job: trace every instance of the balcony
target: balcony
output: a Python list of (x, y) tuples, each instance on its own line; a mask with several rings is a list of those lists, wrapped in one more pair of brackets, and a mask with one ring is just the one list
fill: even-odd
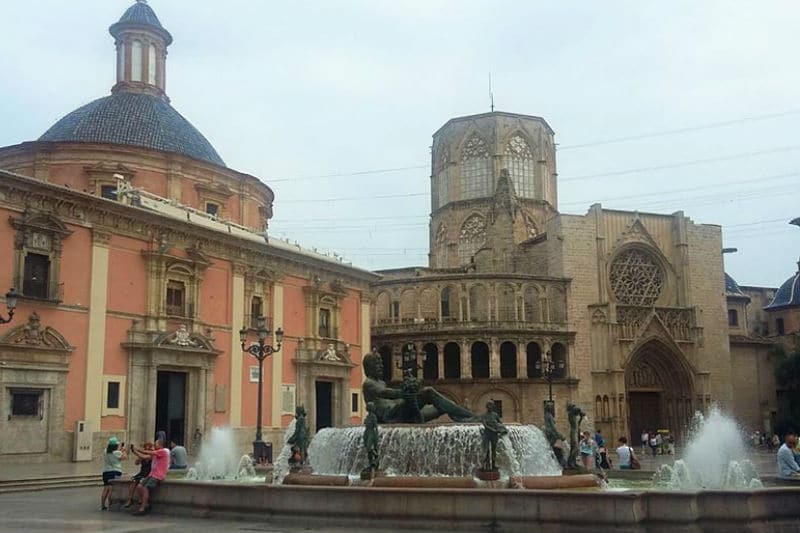
[(473, 319), (469, 321), (461, 321), (456, 318), (445, 318), (441, 320), (431, 319), (379, 319), (372, 326), (372, 335), (385, 335), (429, 332), (480, 331), (484, 330), (507, 331), (524, 331), (569, 332), (567, 323), (544, 322), (538, 322), (522, 320), (487, 320)]

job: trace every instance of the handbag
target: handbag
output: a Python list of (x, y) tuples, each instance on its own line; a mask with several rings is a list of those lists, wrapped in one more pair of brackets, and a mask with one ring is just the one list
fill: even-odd
[(630, 446), (628, 447), (630, 454), (630, 469), (633, 470), (637, 470), (641, 469), (641, 465), (638, 460), (634, 455), (634, 453)]

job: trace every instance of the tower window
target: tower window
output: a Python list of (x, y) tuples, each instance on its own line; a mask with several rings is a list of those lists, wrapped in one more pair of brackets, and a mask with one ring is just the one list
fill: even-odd
[(148, 83), (155, 85), (156, 83), (156, 47), (151, 43), (148, 47)]
[(119, 409), (120, 389), (120, 382), (116, 381), (108, 381), (107, 384), (106, 408), (111, 409)]
[(217, 217), (219, 212), (219, 205), (215, 203), (211, 202), (207, 202), (205, 208), (205, 212), (210, 215)]
[(738, 314), (737, 310), (733, 309), (729, 309), (731, 310), (728, 310), (728, 320), (729, 326), (738, 326)]
[(259, 296), (254, 296), (251, 301), (251, 307), (250, 311), (251, 315), (251, 328), (258, 328), (258, 318), (263, 315), (263, 300)]
[(101, 185), (101, 197), (111, 200), (116, 201), (118, 200), (117, 187), (116, 185)]
[(49, 286), (50, 260), (47, 255), (32, 253), (27, 253), (25, 257), (24, 264), (23, 293), (26, 296), (45, 299), (49, 297)]
[(134, 40), (131, 46), (131, 77), (132, 81), (142, 81), (142, 65), (143, 61), (142, 46), (142, 41)]

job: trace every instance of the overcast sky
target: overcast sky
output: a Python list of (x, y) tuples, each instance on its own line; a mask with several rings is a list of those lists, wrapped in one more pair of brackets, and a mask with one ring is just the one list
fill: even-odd
[[(696, 222), (723, 225), (724, 245), (740, 249), (726, 258), (726, 269), (742, 284), (777, 286), (795, 271), (800, 248), (800, 230), (787, 222), (798, 215), (800, 78), (797, 60), (800, 1), (547, 2), (543, 1), (328, 1), (306, 2), (150, 0), (150, 4), (174, 38), (167, 61), (167, 92), (174, 106), (212, 142), (229, 167), (258, 176), (273, 188), (277, 196), (270, 234), (343, 254), (357, 265), (372, 269), (426, 264), (429, 203), (429, 149), (432, 133), (451, 117), (489, 111), (487, 79), (491, 71), (497, 110), (543, 116), (557, 133), (560, 212), (582, 214), (596, 201), (607, 207), (666, 213), (682, 210)], [(114, 45), (106, 29), (134, 2), (125, 0), (3, 2), (4, 34), (0, 52), (0, 146), (35, 139), (65, 113), (108, 93), (115, 77)], [(362, 174), (358, 172), (398, 168), (407, 170)], [(598, 142), (631, 137), (640, 138), (607, 144)]]

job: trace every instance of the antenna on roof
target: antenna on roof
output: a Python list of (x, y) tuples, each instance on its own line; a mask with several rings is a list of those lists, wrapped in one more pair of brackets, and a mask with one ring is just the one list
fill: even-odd
[(489, 74), (488, 80), (489, 82), (489, 91), (490, 107), (490, 111), (493, 112), (494, 110), (494, 101), (492, 87), (492, 77), (490, 72)]

